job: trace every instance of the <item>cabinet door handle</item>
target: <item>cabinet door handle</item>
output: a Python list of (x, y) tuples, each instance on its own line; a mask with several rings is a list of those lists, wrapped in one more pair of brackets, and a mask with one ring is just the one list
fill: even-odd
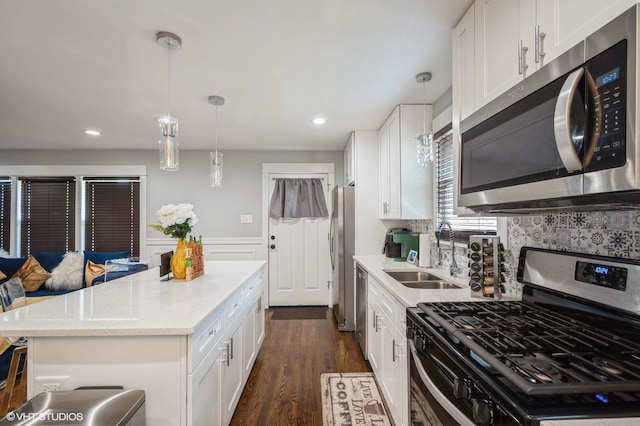
[(226, 345), (221, 348), (223, 352), (224, 359), (223, 362), (228, 366), (230, 365), (229, 348), (229, 343), (227, 342), (224, 344)]
[(395, 342), (397, 341), (393, 340), (393, 361), (395, 362), (396, 359), (399, 359), (402, 353), (400, 348), (401, 344)]
[(229, 359), (233, 359), (233, 346), (234, 348), (233, 341), (233, 336), (230, 340), (230, 348), (229, 355), (230, 353)]
[(524, 46), (523, 47), (523, 42), (522, 40), (518, 40), (518, 72), (521, 76), (522, 75), (526, 74), (526, 69), (527, 71), (528, 66), (526, 63), (526, 54), (528, 50), (528, 47)]
[(392, 359), (394, 363), (396, 359), (396, 346), (395, 339), (393, 339), (392, 342)]
[(538, 24), (535, 28), (535, 63), (541, 63), (545, 55), (544, 48), (544, 38), (546, 37), (546, 33), (540, 31), (540, 27)]

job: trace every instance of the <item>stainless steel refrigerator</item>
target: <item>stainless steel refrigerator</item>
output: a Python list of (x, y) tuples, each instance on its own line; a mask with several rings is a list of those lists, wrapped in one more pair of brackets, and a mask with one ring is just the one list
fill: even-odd
[(332, 269), (333, 291), (333, 309), (340, 331), (355, 331), (355, 292), (353, 256), (355, 252), (355, 188), (351, 186), (336, 186), (332, 192), (333, 208), (330, 229), (330, 256)]

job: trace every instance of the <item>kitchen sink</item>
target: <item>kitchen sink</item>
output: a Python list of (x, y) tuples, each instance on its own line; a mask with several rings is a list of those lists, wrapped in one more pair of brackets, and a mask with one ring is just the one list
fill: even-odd
[(459, 289), (460, 287), (449, 282), (440, 280), (441, 281), (398, 281), (406, 287), (420, 289)]
[(420, 289), (457, 289), (462, 287), (460, 287), (426, 271), (398, 270), (384, 270), (385, 273), (406, 287)]

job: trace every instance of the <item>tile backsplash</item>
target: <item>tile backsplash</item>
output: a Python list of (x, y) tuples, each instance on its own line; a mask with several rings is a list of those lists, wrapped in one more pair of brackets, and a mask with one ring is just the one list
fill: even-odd
[[(560, 210), (544, 212), (534, 215), (507, 217), (507, 227), (508, 241), (503, 243), (507, 249), (505, 253), (505, 285), (507, 293), (516, 296), (521, 295), (522, 287), (517, 281), (517, 264), (521, 247), (528, 246), (625, 258), (640, 259), (640, 207), (636, 210), (590, 211), (582, 212)], [(461, 275), (468, 275), (468, 248), (456, 247), (456, 260), (459, 266), (464, 267)], [(408, 228), (415, 232), (427, 232), (434, 234), (431, 221), (408, 221)], [(442, 263), (447, 267), (450, 263), (450, 252), (445, 251)], [(437, 256), (436, 250), (432, 250), (433, 255)]]

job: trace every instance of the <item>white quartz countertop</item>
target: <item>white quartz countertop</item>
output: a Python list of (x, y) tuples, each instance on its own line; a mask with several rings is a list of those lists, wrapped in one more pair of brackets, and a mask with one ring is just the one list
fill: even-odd
[(205, 275), (191, 281), (179, 280), (160, 281), (158, 267), (84, 289), (65, 294), (12, 311), (0, 314), (0, 335), (36, 337), (49, 336), (183, 335), (192, 334), (197, 326), (248, 280), (264, 268), (265, 261), (206, 261), (205, 266)]
[[(407, 307), (415, 306), (420, 302), (443, 302), (464, 301), (495, 300), (493, 299), (483, 299), (471, 297), (471, 292), (468, 277), (453, 277), (449, 275), (447, 271), (437, 268), (421, 268), (406, 262), (396, 262), (393, 258), (388, 258), (383, 255), (371, 255), (367, 256), (354, 256), (354, 260), (360, 264), (367, 272), (378, 280), (393, 296)], [(384, 270), (419, 270), (426, 271), (460, 287), (459, 289), (415, 289), (404, 286), (384, 272)], [(503, 296), (503, 300), (507, 300), (507, 298)]]

